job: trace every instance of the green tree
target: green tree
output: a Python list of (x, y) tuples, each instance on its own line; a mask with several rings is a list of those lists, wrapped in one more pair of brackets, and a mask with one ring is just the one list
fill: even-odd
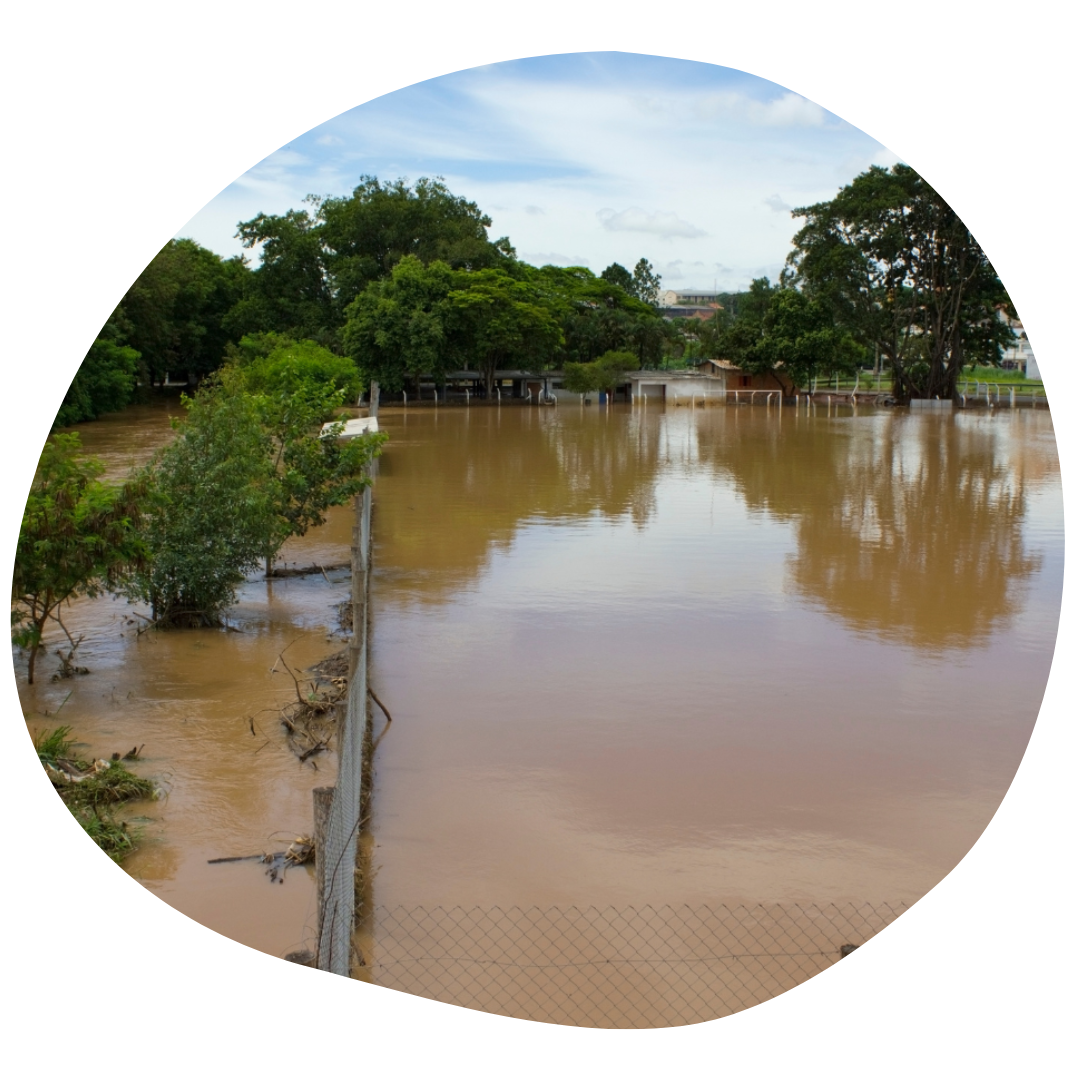
[(221, 386), (207, 386), (185, 400), (187, 414), (174, 441), (160, 451), (146, 471), (151, 486), (144, 533), (150, 561), (134, 575), (129, 592), (150, 605), (155, 622), (162, 626), (218, 626), (227, 607), (234, 602), (237, 588), (265, 556), (273, 529), (273, 463), (271, 442), (260, 421), (255, 399), (248, 394), (222, 392)]
[(454, 288), (447, 297), (459, 350), (473, 357), (483, 377), (487, 395), (492, 397), (495, 373), (498, 368), (511, 365), (537, 371), (551, 362), (562, 339), (558, 322), (550, 307), (529, 280), (518, 280), (499, 268), (471, 272), (459, 271), (454, 276)]
[(633, 350), (639, 353), (639, 365), (654, 357), (657, 337), (666, 332), (654, 309), (629, 293), (620, 284), (602, 276), (597, 278), (587, 268), (546, 266), (541, 268), (526, 268), (526, 279), (534, 288), (539, 299), (558, 321), (563, 340), (555, 355), (558, 362), (590, 363), (605, 352), (616, 350)]
[(310, 340), (297, 341), (284, 335), (269, 333), (245, 336), (227, 351), (231, 368), (238, 372), (244, 388), (253, 393), (290, 394), (312, 384), (341, 392), (342, 404), (355, 401), (361, 389), (360, 374), (354, 361), (348, 357), (339, 355)]
[(146, 549), (140, 533), (146, 484), (136, 480), (115, 488), (99, 481), (104, 466), (96, 460), (82, 458), (78, 434), (53, 434), (43, 449), (24, 511), (17, 547), (12, 584), (12, 635), (14, 643), (29, 650), (28, 681), (33, 684), (36, 660), (49, 619), (57, 622), (74, 650), (76, 645), (61, 618), (62, 605), (79, 596), (92, 596), (121, 588), (128, 576), (145, 565)]
[(630, 271), (620, 264), (612, 263), (600, 275), (605, 281), (617, 285), (629, 295), (634, 295), (634, 278)]
[(223, 259), (190, 239), (170, 240), (142, 272), (122, 300), (102, 336), (135, 349), (141, 356), (142, 378), (157, 383), (170, 373), (201, 378), (221, 366), (227, 344), (234, 339), (226, 322), (234, 306), (241, 300), (250, 272), (241, 258)]
[(134, 349), (98, 337), (88, 352), (66, 393), (54, 423), (54, 427), (62, 427), (95, 418), (102, 414), (121, 410), (132, 401), (135, 391), (140, 354)]
[(473, 270), (511, 265), (514, 252), (507, 238), (491, 241), (486, 233), (492, 222), (474, 203), (452, 193), (441, 179), (420, 178), (412, 187), (403, 179), (386, 183), (365, 175), (349, 196), (324, 198), (308, 196), (308, 209), (277, 215), (261, 214), (238, 226), (238, 234), (247, 248), (262, 247), (262, 262), (252, 275), (247, 297), (231, 316), (235, 329), (246, 332), (274, 330), (336, 347), (351, 304), (374, 282), (389, 277), (397, 263), (411, 255), (425, 265), (438, 261), (454, 269)]
[(643, 257), (639, 260), (634, 269), (632, 294), (639, 300), (655, 308), (658, 303), (661, 281), (660, 275), (656, 273), (650, 262)]
[(244, 294), (228, 315), (227, 325), (235, 337), (262, 332), (279, 332), (295, 338), (314, 339), (325, 345), (333, 341), (335, 328), (333, 288), (327, 263), (328, 255), (323, 241), (320, 217), (321, 201), (309, 195), (307, 201), (312, 210), (290, 210), (280, 215), (261, 214), (238, 225), (238, 235), (246, 249), (261, 248), (260, 263), (245, 284)]
[(779, 286), (772, 286), (766, 277), (754, 281), (740, 308), (739, 316), (720, 325), (716, 338), (717, 350), (746, 371), (771, 376), (782, 390), (809, 385), (814, 379), (839, 372), (849, 374), (865, 356), (865, 350), (849, 332), (837, 326), (830, 306), (801, 292), (785, 282)]
[(590, 363), (568, 363), (565, 367), (564, 387), (571, 392), (583, 394), (599, 391), (613, 393), (616, 387), (624, 382), (627, 372), (637, 368), (637, 358), (634, 353), (626, 351), (609, 351)]
[(441, 178), (420, 178), (412, 188), (404, 179), (386, 183), (365, 175), (349, 197), (325, 199), (320, 206), (321, 238), (328, 252), (328, 265), (340, 313), (374, 280), (387, 277), (404, 257), (412, 255), (425, 265), (437, 261), (457, 270), (475, 270), (504, 266), (514, 254), (507, 237), (491, 242), (487, 232), (492, 220), (474, 203), (452, 193)]
[[(352, 383), (338, 385), (340, 363), (349, 364), (355, 382), (355, 367), (347, 360), (307, 343), (308, 348), (288, 347), (271, 352), (266, 367), (232, 367), (225, 370), (217, 393), (249, 396), (258, 422), (266, 436), (271, 459), (266, 508), (267, 518), (263, 557), (268, 578), (272, 573), (274, 558), (288, 537), (304, 535), (311, 527), (323, 524), (328, 508), (343, 504), (369, 484), (368, 468), (387, 436), (373, 433), (345, 440), (340, 438), (345, 422), (333, 419), (337, 411), (352, 394)], [(311, 361), (304, 367), (297, 360), (297, 355)]]
[(907, 165), (898, 164), (889, 169), (875, 166), (857, 177), (832, 200), (794, 210), (792, 215), (806, 219), (789, 260), (805, 292), (831, 307), (838, 324), (851, 331), (865, 347), (878, 351), (892, 370), (896, 398), (955, 398), (957, 378), (966, 362), (998, 363), (1011, 331), (997, 313), (1012, 304), (988, 258), (955, 212), (923, 178)]
[(376, 379), (387, 392), (399, 393), (411, 379), (418, 390), (421, 375), (430, 375), (439, 383), (460, 355), (462, 342), (454, 333), (453, 307), (448, 298), (455, 285), (455, 276), (449, 265), (437, 259), (426, 266), (418, 256), (408, 254), (398, 262), (388, 277), (373, 283), (353, 301), (346, 311), (347, 319), (342, 337), (345, 347), (356, 362), (365, 381)]

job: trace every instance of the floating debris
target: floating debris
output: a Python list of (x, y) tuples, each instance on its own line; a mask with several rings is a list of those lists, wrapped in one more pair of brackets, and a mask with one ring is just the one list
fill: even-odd
[(222, 857), (208, 860), (208, 864), (220, 864), (247, 861), (257, 861), (267, 865), (266, 873), (272, 883), (284, 883), (285, 874), (288, 868), (303, 865), (313, 860), (316, 846), (310, 837), (302, 836), (295, 839), (285, 851), (244, 856)]

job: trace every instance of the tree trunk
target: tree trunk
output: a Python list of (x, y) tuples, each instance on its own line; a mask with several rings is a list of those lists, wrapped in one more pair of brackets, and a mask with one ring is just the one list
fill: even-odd
[(37, 653), (40, 647), (40, 637), (38, 641), (31, 645), (28, 663), (28, 684), (32, 685), (34, 682), (34, 677)]

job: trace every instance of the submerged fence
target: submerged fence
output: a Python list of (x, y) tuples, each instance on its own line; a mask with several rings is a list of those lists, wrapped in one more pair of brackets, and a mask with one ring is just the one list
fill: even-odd
[[(372, 491), (370, 483), (356, 499), (351, 559), (353, 633), (350, 644), (348, 694), (344, 715), (338, 719), (338, 779), (331, 796), (326, 788), (315, 791), (317, 854), (316, 867), (319, 925), (315, 962), (319, 968), (348, 977), (356, 959), (353, 935), (357, 912), (359, 841), (364, 822), (364, 786), (366, 738), (369, 734), (368, 676), (369, 632), (368, 604), (370, 588)], [(378, 416), (378, 385), (373, 383), (369, 416)], [(377, 471), (377, 462), (373, 462), (369, 474), (372, 479)]]
[(905, 904), (769, 904), (749, 906), (712, 906), (508, 908), (375, 908), (365, 936), (363, 977), (376, 984), (439, 1001), (523, 1019), (590, 1027), (635, 1028), (684, 1025), (719, 1018), (768, 1000), (818, 974), (880, 931), (905, 910)]

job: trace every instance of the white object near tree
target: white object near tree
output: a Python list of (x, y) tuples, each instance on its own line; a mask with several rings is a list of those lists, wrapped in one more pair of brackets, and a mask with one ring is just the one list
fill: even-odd
[[(351, 418), (346, 421), (338, 437), (345, 439), (354, 438), (369, 432), (379, 432), (377, 417)], [(328, 435), (338, 425), (334, 423), (326, 423), (321, 429), (323, 435)]]

